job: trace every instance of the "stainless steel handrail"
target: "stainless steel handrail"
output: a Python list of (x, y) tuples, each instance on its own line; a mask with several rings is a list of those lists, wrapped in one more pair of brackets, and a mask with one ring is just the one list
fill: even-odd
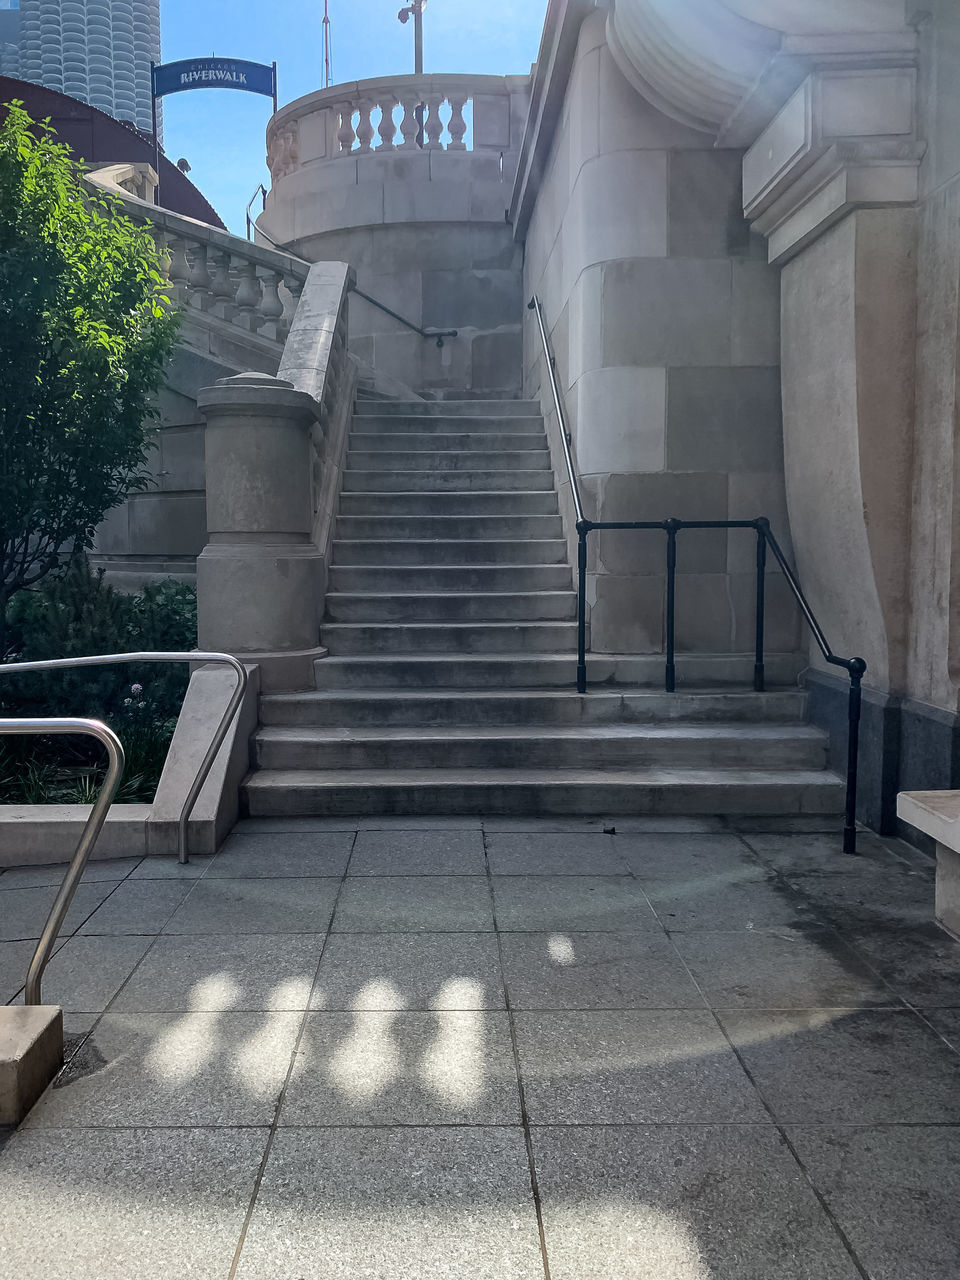
[(585, 519), (576, 472), (573, 461), (570, 446), (571, 437), (567, 425), (562, 398), (556, 376), (555, 361), (551, 354), (540, 301), (535, 294), (528, 305), (528, 309), (534, 311), (536, 317), (545, 356), (555, 410), (558, 420), (568, 476), (575, 508), (576, 519), (578, 526)]
[(102, 828), (120, 782), (124, 766), (123, 748), (115, 733), (101, 721), (77, 718), (52, 718), (48, 719), (0, 719), (0, 735), (81, 734), (96, 738), (106, 747), (109, 759), (106, 777), (83, 830), (76, 850), (46, 922), (29, 966), (25, 986), (24, 1004), (38, 1006), (41, 1002), (41, 979), (85, 867)]
[(178, 854), (180, 864), (189, 862), (187, 847), (187, 828), (189, 817), (227, 733), (229, 727), (244, 697), (247, 685), (247, 673), (242, 664), (232, 655), (215, 652), (194, 651), (190, 652), (143, 652), (107, 655), (96, 655), (41, 661), (0, 664), (0, 675), (75, 668), (99, 665), (164, 662), (217, 663), (231, 667), (237, 676), (237, 683), (214, 736), (205, 753), (199, 769), (182, 808), (178, 824)]

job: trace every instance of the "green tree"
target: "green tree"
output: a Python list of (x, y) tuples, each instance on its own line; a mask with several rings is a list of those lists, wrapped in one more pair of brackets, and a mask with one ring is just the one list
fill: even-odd
[(149, 231), (124, 216), (120, 200), (88, 189), (66, 146), (57, 143), (47, 122), (35, 123), (19, 103), (13, 102), (0, 129), (0, 661), (7, 650), (6, 612), (9, 600), (90, 546), (95, 528), (106, 512), (149, 483), (146, 464), (155, 413), (151, 403), (175, 341), (178, 319), (165, 290), (157, 249)]

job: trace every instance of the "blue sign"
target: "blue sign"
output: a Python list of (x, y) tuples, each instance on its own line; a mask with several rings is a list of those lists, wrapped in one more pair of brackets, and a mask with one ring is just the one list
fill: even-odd
[(153, 66), (153, 93), (155, 98), (186, 90), (221, 87), (261, 94), (276, 99), (276, 66), (233, 59), (211, 57), (178, 61)]

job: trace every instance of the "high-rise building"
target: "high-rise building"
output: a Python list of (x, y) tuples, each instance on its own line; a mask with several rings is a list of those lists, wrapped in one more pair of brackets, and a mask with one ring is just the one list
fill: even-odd
[(19, 77), (19, 35), (20, 23), (19, 0), (0, 0), (0, 75)]
[(160, 46), (159, 0), (20, 0), (19, 49), (19, 78), (53, 89), (93, 105), (121, 120), (130, 121), (146, 132), (152, 129), (150, 60), (159, 60)]

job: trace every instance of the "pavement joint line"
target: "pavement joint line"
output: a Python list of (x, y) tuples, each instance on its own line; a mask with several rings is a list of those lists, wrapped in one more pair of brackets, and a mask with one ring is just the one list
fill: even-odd
[(544, 1273), (544, 1280), (551, 1280), (551, 1274), (530, 1122), (526, 1106), (525, 1091), (516, 1033), (515, 1018), (510, 999), (497, 920), (493, 878), (490, 868), (487, 844), (487, 833), (483, 830), (482, 839), (489, 897), (497, 948), (503, 996), (507, 1014), (514, 1068), (518, 1091), (521, 1121), (528, 1164), (532, 1197), (536, 1219), (541, 1260)]
[(306, 1008), (300, 1015), (300, 1025), (291, 1053), (286, 1074), (275, 1107), (264, 1150), (251, 1193), (227, 1279), (234, 1280), (241, 1260), (242, 1251), (253, 1216), (265, 1172), (273, 1147), (288, 1089), (307, 1024), (310, 1008), (319, 977), (319, 972), (326, 946), (332, 934), (333, 923), (359, 832), (354, 832), (351, 846), (337, 892), (317, 961)]

